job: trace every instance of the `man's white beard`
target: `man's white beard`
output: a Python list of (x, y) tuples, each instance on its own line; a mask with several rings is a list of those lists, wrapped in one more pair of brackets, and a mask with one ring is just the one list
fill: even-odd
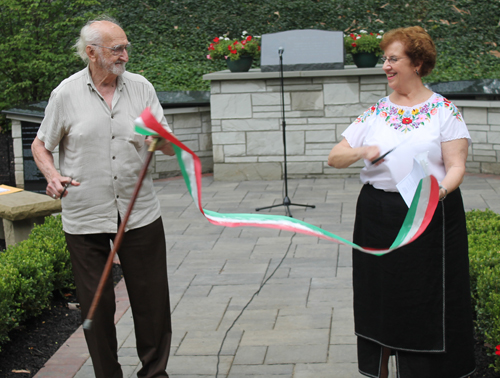
[(118, 76), (122, 75), (125, 71), (126, 62), (122, 62), (119, 64), (114, 64), (117, 62), (109, 63), (105, 61), (107, 60), (103, 59), (99, 61), (99, 63), (100, 67), (109, 72), (113, 74)]
[(113, 66), (111, 68), (111, 72), (116, 75), (118, 76), (122, 75), (125, 71), (126, 62), (125, 64), (124, 62), (120, 64), (113, 64)]

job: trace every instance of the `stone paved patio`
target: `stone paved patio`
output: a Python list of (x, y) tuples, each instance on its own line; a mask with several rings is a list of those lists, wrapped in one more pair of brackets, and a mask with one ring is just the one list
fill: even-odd
[[(274, 275), (255, 298), (228, 334), (221, 352), (218, 377), (231, 378), (257, 377), (302, 378), (344, 378), (359, 377), (356, 360), (356, 341), (353, 331), (351, 272), (351, 252), (349, 248), (311, 237), (273, 230), (250, 228), (225, 228), (211, 225), (197, 211), (181, 179), (156, 181), (155, 185), (161, 202), (168, 245), (168, 264), (174, 334), (168, 371), (171, 378), (190, 378), (215, 377), (217, 367), (217, 355), (226, 331), (261, 284), (277, 266), (286, 252), (287, 257)], [(355, 203), (361, 185), (358, 179), (335, 179), (289, 180), (289, 195), (293, 202), (315, 204), (317, 209), (291, 208), (294, 217), (319, 226), (351, 241)], [(235, 213), (254, 212), (255, 208), (282, 202), (282, 181), (214, 182), (210, 175), (203, 179), (203, 207), (210, 210)], [(80, 328), (36, 377), (89, 378), (94, 377)], [(116, 317), (120, 349), (119, 354), (125, 377), (135, 377), (139, 362), (136, 353), (132, 318), (123, 282), (117, 286), (119, 306)], [(489, 208), (500, 214), (500, 176), (468, 175), (461, 186), (466, 210)], [(275, 208), (269, 213), (283, 215), (284, 208)]]

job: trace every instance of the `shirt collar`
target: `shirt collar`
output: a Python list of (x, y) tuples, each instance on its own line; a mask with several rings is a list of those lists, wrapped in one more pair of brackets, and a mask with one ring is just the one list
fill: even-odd
[[(86, 70), (87, 84), (89, 88), (90, 89), (95, 91), (98, 92), (92, 79), (91, 74), (89, 67), (89, 65), (88, 64), (85, 70)], [(123, 87), (126, 83), (126, 81), (123, 76), (126, 74), (124, 72), (124, 74), (117, 77), (117, 89), (122, 92)]]

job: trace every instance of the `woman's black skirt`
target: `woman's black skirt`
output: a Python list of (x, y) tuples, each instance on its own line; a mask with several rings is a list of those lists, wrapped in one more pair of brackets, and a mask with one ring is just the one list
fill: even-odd
[[(355, 331), (358, 338), (358, 359), (359, 369), (362, 374), (373, 377), (379, 377), (382, 346), (392, 349), (396, 356), (398, 378), (452, 378), (467, 377), (475, 370), (473, 331), (469, 276), (468, 246), (464, 211), (461, 194), (458, 188), (439, 204), (432, 220), (425, 232), (413, 243), (382, 256), (375, 256), (353, 250), (353, 278)], [(388, 248), (394, 240), (405, 218), (408, 208), (399, 193), (387, 192), (366, 185), (362, 188), (357, 205), (353, 241), (362, 247)]]

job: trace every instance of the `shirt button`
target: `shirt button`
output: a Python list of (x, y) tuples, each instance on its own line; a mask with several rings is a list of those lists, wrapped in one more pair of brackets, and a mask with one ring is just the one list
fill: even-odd
[(119, 195), (117, 195), (116, 197), (118, 200), (119, 196)]
[(113, 134), (112, 139), (115, 139), (115, 136)]
[(115, 160), (115, 156), (113, 156), (112, 159)]
[(114, 119), (114, 115), (111, 115), (111, 119)]
[(114, 176), (114, 180), (118, 179), (117, 178), (117, 176)]

